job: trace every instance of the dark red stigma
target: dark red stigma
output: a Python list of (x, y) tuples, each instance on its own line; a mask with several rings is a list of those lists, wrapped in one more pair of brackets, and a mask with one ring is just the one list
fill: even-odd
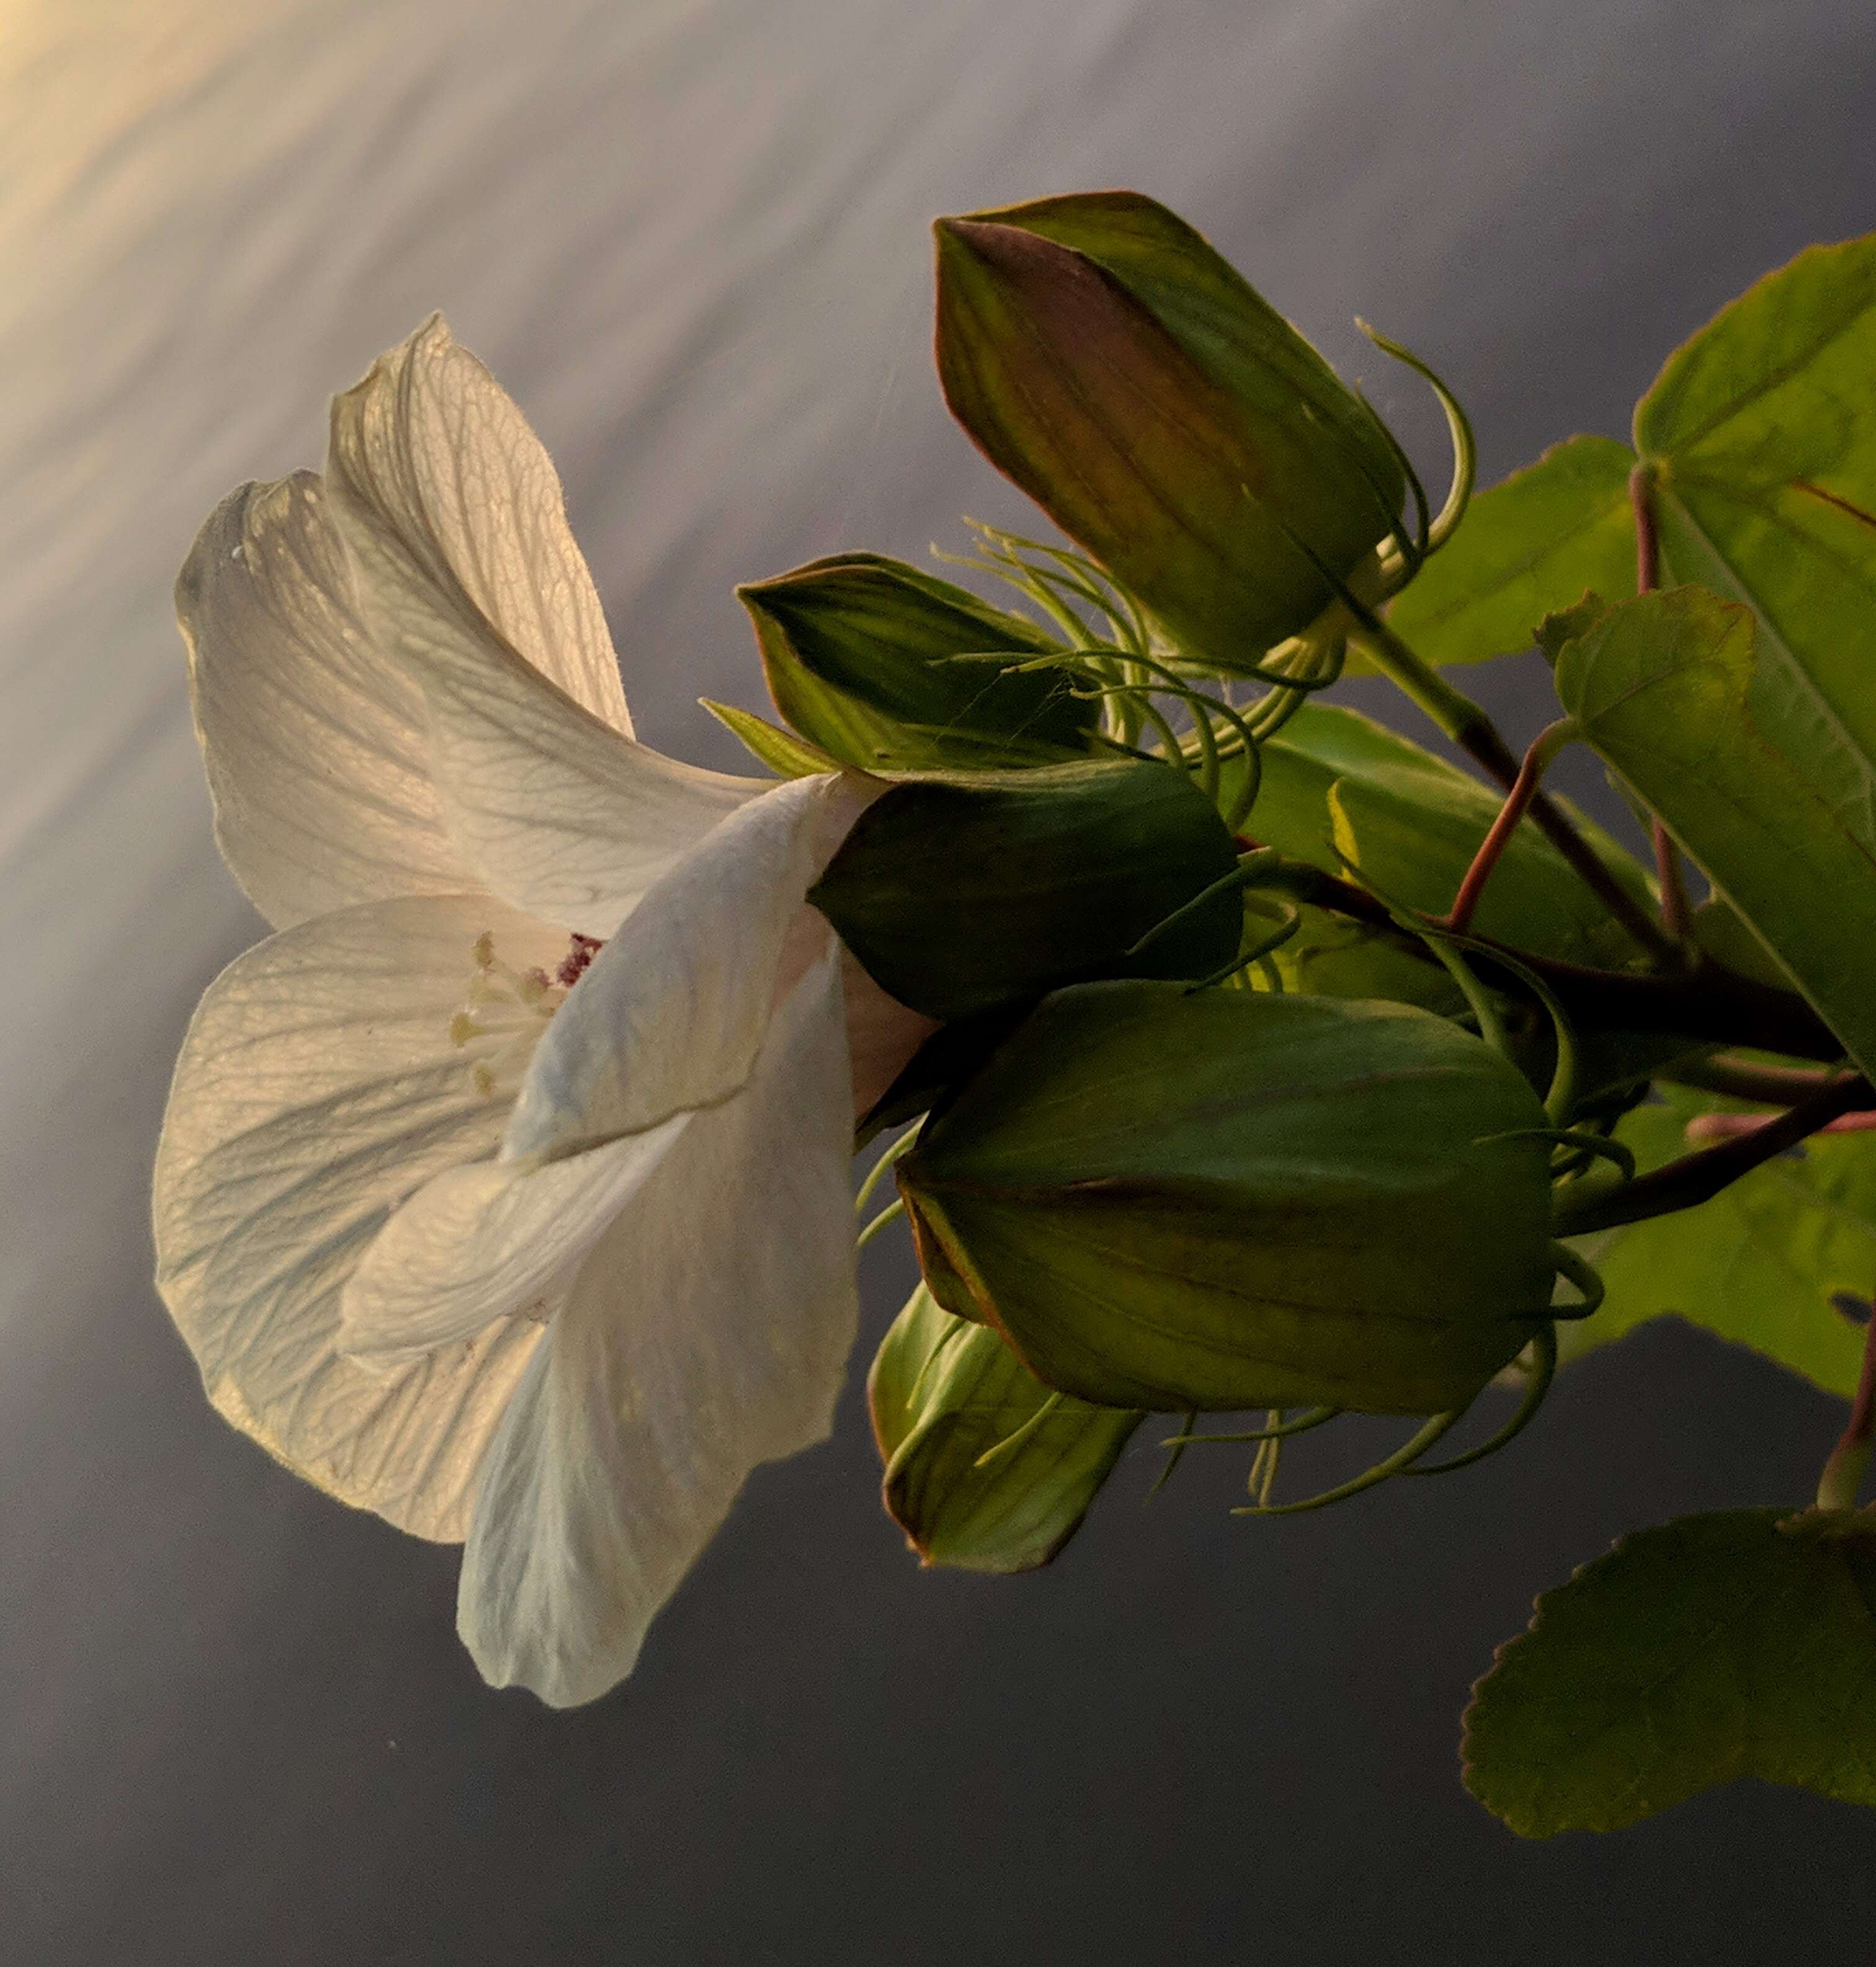
[(569, 952), (554, 974), (557, 983), (570, 989), (582, 976), (603, 945), (603, 940), (576, 932), (570, 935)]

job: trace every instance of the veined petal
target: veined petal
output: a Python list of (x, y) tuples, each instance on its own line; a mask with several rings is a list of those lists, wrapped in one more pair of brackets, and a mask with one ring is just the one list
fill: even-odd
[(483, 896), (397, 899), (340, 912), (281, 933), (242, 955), (210, 988), (196, 1013), (176, 1069), (157, 1165), (154, 1209), (159, 1288), (200, 1367), (209, 1397), (225, 1417), (308, 1480), (419, 1535), (449, 1540), (465, 1534), (477, 1463), (541, 1332), (531, 1320), (512, 1319), (390, 1373), (367, 1371), (337, 1352), (341, 1292), (354, 1268), (397, 1203), (432, 1176), (489, 1155), (500, 1136), (506, 1108), (481, 1097), (447, 1028), (472, 972), (474, 938), (487, 930), (519, 964), (552, 964), (565, 938)]
[(831, 945), (833, 931), (815, 916), (790, 951), (790, 931), (807, 890), (878, 786), (854, 774), (786, 780), (732, 813), (651, 891), (593, 962), (535, 1051), (502, 1145), (502, 1158), (557, 1158), (621, 1135), (644, 1132), (680, 1112), (723, 1100), (748, 1078), (780, 992), (793, 980), (783, 968), (786, 954), (798, 974)]
[(454, 344), (440, 315), (434, 316), (332, 404), (327, 479), (373, 606), (399, 639), (441, 667), (474, 670), (503, 649), (526, 661), (603, 723), (628, 736), (631, 730), (613, 649), (590, 575), (566, 522), (563, 492), (551, 460), (519, 410), (477, 359)]
[(340, 1344), (346, 1355), (383, 1368), (450, 1342), (471, 1339), (496, 1319), (516, 1315), (545, 1322), (563, 1297), (579, 1265), (633, 1192), (668, 1149), (682, 1116), (660, 1128), (542, 1166), (483, 1161), (433, 1177), (396, 1210), (352, 1274), (343, 1292)]
[(248, 483), (227, 498), (203, 527), (177, 581), (176, 606), (189, 656), (192, 702), (215, 810), (216, 836), (224, 858), (255, 906), (278, 929), (337, 908), (400, 894), (457, 892), (474, 883), (444, 827), (430, 770), (424, 699), (409, 673), (373, 641), (359, 612), (351, 566), (317, 475), (303, 473), (270, 485)]
[(825, 1437), (855, 1328), (848, 1077), (835, 951), (828, 950), (773, 1019), (753, 1075), (735, 1097), (683, 1119), (659, 1161), (588, 1258), (515, 1396), (484, 1464), (459, 1590), (459, 1630), (485, 1678), (496, 1684), (524, 1684), (555, 1707), (596, 1698), (631, 1669), (647, 1626), (722, 1520), (751, 1470)]
[(773, 783), (708, 771), (670, 759), (606, 725), (505, 649), (493, 649), (480, 664), (415, 663), (428, 706), (431, 758), (450, 832), (483, 883), (527, 911), (600, 938), (609, 937), (647, 890), (726, 816)]
[(480, 883), (527, 911), (599, 937), (609, 936), (648, 887), (721, 819), (768, 783), (709, 772), (675, 762), (634, 742), (612, 646), (586, 567), (566, 525), (560, 488), (550, 460), (515, 405), (436, 316), (333, 403), (328, 473), (341, 525), (357, 561), (365, 612), (424, 691), (432, 761), (450, 831)]

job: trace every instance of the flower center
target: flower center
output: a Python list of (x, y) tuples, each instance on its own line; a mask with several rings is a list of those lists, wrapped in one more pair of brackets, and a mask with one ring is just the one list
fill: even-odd
[(602, 946), (599, 939), (577, 934), (570, 936), (569, 952), (551, 976), (541, 967), (518, 970), (499, 958), (492, 932), (485, 931), (473, 944), (474, 969), (463, 1006), (452, 1016), (448, 1031), (453, 1045), (470, 1054), (469, 1068), (476, 1090), (486, 1100), (511, 1096), (518, 1090), (534, 1050), (554, 1013)]

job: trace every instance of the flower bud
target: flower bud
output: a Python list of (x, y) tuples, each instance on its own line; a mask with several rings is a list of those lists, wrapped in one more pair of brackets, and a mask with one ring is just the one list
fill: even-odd
[(882, 1486), (885, 1507), (926, 1564), (998, 1574), (1018, 1571), (1048, 1563), (1073, 1533), (1142, 1416), (1138, 1412), (1100, 1408), (1045, 1388), (993, 1331), (952, 1316), (920, 1285), (886, 1335), (868, 1377), (869, 1406), (885, 1471)]
[(1323, 570), (1347, 581), (1394, 528), (1406, 488), (1399, 457), (1381, 425), (1311, 346), (1193, 231), (1156, 202), (1129, 192), (1061, 197), (937, 222), (937, 363), (948, 405), (981, 449), (1145, 606), (1185, 655), (1206, 670), (1244, 671), (1274, 644), (1304, 630), (1335, 599)]
[(817, 560), (792, 572), (737, 589), (754, 624), (766, 678), (777, 710), (796, 732), (834, 757), (868, 770), (1018, 767), (1085, 753), (1099, 714), (1095, 703), (1070, 696), (1062, 671), (1007, 674), (1003, 671), (1055, 646), (1032, 622), (983, 602), (967, 590), (881, 556), (855, 552)]
[(1542, 1105), (1516, 1068), (1480, 1040), (1430, 1013), (1388, 1003), (1215, 991), (1132, 982), (1070, 989), (1047, 1000), (926, 1129), (897, 1171), (928, 1281), (941, 1303), (995, 1326), (1041, 1381), (1067, 1394), (1110, 1406), (1209, 1410), (1320, 1405), (1380, 1413), (1439, 1413), (1461, 1407), (1519, 1352), (1548, 1316), (1553, 1283), (1548, 1157)]
[(902, 1003), (941, 1022), (965, 1018), (1080, 980), (1116, 976), (1200, 977), (1229, 964), (1239, 947), (1243, 906), (1236, 891), (1221, 890), (1136, 951), (1143, 938), (1235, 871), (1237, 854), (1216, 809), (1185, 773), (1161, 762), (1117, 759), (895, 784), (864, 812), (808, 897), (831, 922), (848, 948), (877, 984)]

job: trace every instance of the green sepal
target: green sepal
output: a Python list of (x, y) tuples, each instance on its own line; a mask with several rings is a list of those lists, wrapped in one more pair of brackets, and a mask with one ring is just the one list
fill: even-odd
[(1464, 1757), (1468, 1788), (1516, 1833), (1537, 1839), (1570, 1830), (1613, 1830), (1638, 1822), (1714, 1785), (1750, 1776), (1851, 1803), (1876, 1803), (1876, 1512), (1803, 1513), (1758, 1507), (1694, 1516), (1629, 1536), (1563, 1586), (1539, 1597), (1530, 1629), (1500, 1649), (1495, 1666), (1478, 1684), (1465, 1721)]
[(1057, 646), (1033, 622), (985, 603), (967, 590), (880, 555), (849, 552), (736, 590), (753, 622), (767, 683), (779, 712), (796, 732), (843, 762), (871, 770), (1014, 768), (1085, 754), (1098, 721), (1098, 706), (1070, 696), (1064, 671), (1006, 673), (1011, 667)]
[(1839, 719), (1824, 719), (1811, 678), (1779, 644), (1757, 643), (1752, 612), (1694, 587), (1641, 596), (1609, 610), (1558, 654), (1554, 674), (1558, 696), (1588, 742), (1665, 822), (1676, 840), (1784, 968), (1865, 1072), (1876, 1066), (1876, 994), (1869, 986), (1869, 952), (1876, 947), (1876, 825), (1869, 798), (1876, 777), (1876, 726), (1864, 736)]
[(1032, 1376), (996, 1332), (948, 1313), (922, 1284), (916, 1289), (881, 1342), (867, 1378), (869, 1407), (884, 1470), (881, 1492), (886, 1508), (925, 1565), (996, 1574), (1015, 1573), (1049, 1563), (1074, 1533), (1142, 1416), (1140, 1413), (1099, 1407), (1052, 1394)]
[(1346, 581), (1396, 527), (1406, 487), (1400, 460), (1382, 426), (1320, 357), (1198, 234), (1154, 202), (1129, 192), (1056, 198), (937, 222), (938, 370), (948, 406), (986, 455), (1145, 606), (1192, 661), (1213, 672), (1248, 671), (1271, 646), (1307, 628), (1336, 597), (1329, 574)]
[(888, 790), (861, 816), (809, 896), (869, 974), (900, 1003), (943, 1022), (969, 1016), (1076, 981), (1114, 975), (1200, 977), (1229, 963), (1238, 948), (1243, 909), (1235, 892), (1222, 891), (1135, 955), (1132, 948), (1174, 912), (1235, 870), (1237, 854), (1216, 809), (1183, 772), (1159, 762), (1112, 760), (901, 783)]
[(842, 761), (743, 709), (707, 699), (699, 699), (699, 703), (728, 729), (759, 761), (784, 778), (798, 778), (843, 769)]
[(1521, 1350), (1546, 1316), (1552, 1291), (1547, 1124), (1539, 1099), (1513, 1064), (1451, 1023), (1404, 1006), (1119, 982), (1065, 990), (1046, 1001), (925, 1130), (896, 1171), (922, 1255), (943, 1264), (941, 1300), (961, 1290), (1050, 1387), (1103, 1404), (1178, 1410), (1329, 1405), (1387, 1413), (1434, 1413), (1461, 1406)]

